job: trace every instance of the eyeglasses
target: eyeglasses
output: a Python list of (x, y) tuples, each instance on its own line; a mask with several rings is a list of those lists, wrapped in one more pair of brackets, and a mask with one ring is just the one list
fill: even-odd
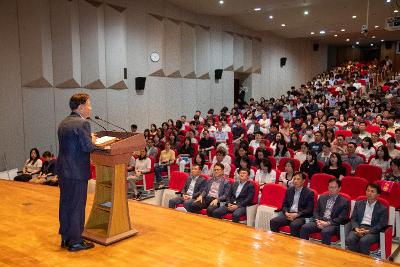
[(223, 169), (219, 168), (214, 168), (214, 171), (221, 171)]

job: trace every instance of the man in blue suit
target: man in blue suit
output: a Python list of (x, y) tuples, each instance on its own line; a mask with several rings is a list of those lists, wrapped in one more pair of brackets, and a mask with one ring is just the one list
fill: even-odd
[(212, 178), (207, 181), (205, 188), (197, 198), (185, 207), (188, 212), (199, 213), (203, 208), (207, 208), (207, 215), (211, 217), (214, 210), (218, 208), (221, 204), (221, 202), (226, 202), (230, 188), (230, 185), (228, 180), (224, 178), (224, 165), (218, 162), (214, 164), (214, 173)]
[(369, 251), (370, 245), (376, 242), (379, 242), (379, 232), (387, 226), (388, 216), (388, 208), (376, 199), (381, 194), (381, 188), (375, 184), (369, 184), (366, 189), (366, 195), (367, 199), (358, 201), (355, 204), (351, 219), (351, 227), (352, 229), (346, 238), (346, 244), (351, 251), (358, 252), (364, 254), (369, 255)]
[(255, 191), (253, 184), (249, 181), (249, 177), (250, 171), (248, 168), (241, 168), (239, 171), (239, 181), (236, 181), (231, 187), (226, 204), (221, 206), (213, 211), (212, 216), (215, 218), (221, 218), (228, 213), (232, 213), (232, 221), (238, 223), (241, 216), (246, 215), (246, 208), (251, 205)]
[(341, 181), (336, 178), (331, 178), (328, 183), (328, 194), (324, 194), (319, 197), (312, 221), (302, 226), (300, 233), (300, 237), (303, 239), (309, 239), (310, 234), (320, 232), (321, 234), (323, 244), (330, 245), (332, 235), (339, 235), (339, 230), (340, 224), (346, 220), (349, 212), (350, 206), (350, 202), (344, 197), (339, 194), (341, 187)]
[(305, 217), (311, 217), (313, 213), (314, 203), (314, 195), (313, 191), (306, 187), (304, 187), (304, 183), (306, 178), (305, 174), (300, 172), (296, 172), (293, 177), (293, 185), (287, 189), (284, 201), (282, 208), (282, 215), (281, 215), (270, 220), (270, 227), (271, 231), (275, 232), (279, 232), (279, 229), (284, 226), (290, 226), (291, 235), (296, 237), (300, 237), (300, 231), (301, 227), (305, 224)]
[(59, 233), (62, 239), (61, 243), (61, 247), (66, 248), (70, 251), (76, 251), (93, 248), (93, 243), (84, 241), (81, 236), (84, 228), (88, 180), (90, 176), (90, 154), (95, 148), (94, 143), (95, 137), (91, 135), (91, 131), (89, 121), (85, 119), (90, 118), (91, 108), (90, 100), (88, 94), (80, 93), (72, 96), (69, 103), (72, 112), (60, 123), (58, 128), (59, 150), (59, 154), (57, 159), (56, 172), (58, 176), (60, 189), (59, 217), (60, 225)]

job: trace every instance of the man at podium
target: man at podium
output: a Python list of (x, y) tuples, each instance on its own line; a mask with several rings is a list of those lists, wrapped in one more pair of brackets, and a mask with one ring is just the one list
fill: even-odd
[(90, 176), (90, 152), (94, 151), (95, 135), (91, 136), (90, 122), (86, 119), (90, 117), (91, 111), (91, 105), (89, 95), (84, 93), (79, 93), (73, 95), (70, 99), (69, 104), (72, 112), (60, 123), (58, 128), (59, 152), (57, 161), (56, 170), (59, 180), (60, 193), (59, 214), (60, 227), (59, 232), (61, 236), (61, 247), (66, 248), (70, 251), (78, 251), (93, 248), (94, 244), (83, 240), (81, 236), (84, 228), (88, 180)]

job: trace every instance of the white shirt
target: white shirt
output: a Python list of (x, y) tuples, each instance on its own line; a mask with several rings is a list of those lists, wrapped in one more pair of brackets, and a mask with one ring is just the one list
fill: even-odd
[(370, 226), (371, 224), (372, 216), (375, 204), (376, 204), (376, 200), (371, 204), (370, 205), (368, 201), (367, 200), (365, 209), (364, 214), (364, 216), (361, 222), (361, 224), (368, 225)]
[(255, 176), (255, 180), (260, 184), (273, 183), (275, 183), (276, 179), (276, 171), (272, 169), (270, 173), (264, 171), (260, 169), (258, 169)]

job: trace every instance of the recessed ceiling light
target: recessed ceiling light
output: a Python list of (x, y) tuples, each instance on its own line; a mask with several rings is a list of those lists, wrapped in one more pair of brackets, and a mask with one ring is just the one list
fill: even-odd
[(219, 2), (220, 5), (223, 5), (225, 3), (223, 2), (225, 1), (221, 0)]
[(392, 1), (390, 0), (386, 0), (386, 3), (390, 3)]
[(334, 37), (338, 37), (337, 33), (336, 35), (335, 33)]
[(304, 15), (308, 15), (309, 13), (308, 9), (307, 11), (306, 9), (304, 12)]
[(384, 42), (384, 39), (381, 39), (381, 42)]
[(372, 36), (372, 39), (375, 39), (376, 37), (377, 36)]
[(355, 15), (352, 16), (353, 20), (354, 19), (358, 17)]
[(255, 8), (254, 7), (254, 11), (260, 11), (262, 9), (259, 7)]
[(346, 39), (346, 42), (349, 42), (350, 40), (351, 39)]
[(359, 45), (359, 42), (357, 40), (356, 45)]
[(321, 29), (320, 34), (325, 34), (326, 33), (323, 29), (322, 31)]
[(397, 8), (395, 11), (394, 9), (394, 13), (398, 13), (398, 12)]
[(285, 24), (281, 24), (282, 27), (285, 27), (287, 25)]
[(269, 17), (269, 19), (273, 19), (274, 18), (271, 14)]
[(346, 30), (345, 29), (341, 29), (341, 32), (345, 32)]
[(313, 35), (316, 33), (314, 32), (309, 33), (312, 35)]
[(370, 46), (372, 47), (373, 45), (371, 42)]
[(379, 26), (377, 25), (373, 26), (376, 28), (379, 28)]

